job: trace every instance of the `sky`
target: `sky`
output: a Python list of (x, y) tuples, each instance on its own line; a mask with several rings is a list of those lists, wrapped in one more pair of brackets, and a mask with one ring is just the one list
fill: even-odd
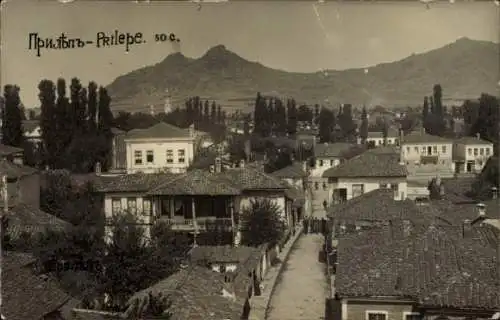
[[(200, 8), (196, 3), (164, 2), (138, 3), (126, 1), (77, 1), (64, 4), (53, 1), (13, 0), (1, 4), (1, 84), (18, 84), (21, 89), (21, 99), (26, 107), (38, 107), (38, 83), (43, 79), (57, 80), (60, 76), (68, 80), (76, 76), (85, 83), (93, 80), (104, 87), (123, 74), (159, 62), (171, 53), (178, 51), (189, 57), (198, 58), (213, 46), (220, 44), (244, 58), (273, 68), (297, 72), (314, 72), (326, 69), (343, 69), (365, 67), (398, 60), (415, 53), (420, 53), (441, 47), (462, 37), (499, 42), (499, 9), (492, 1), (431, 4), (430, 10), (420, 2), (347, 2), (323, 3), (303, 1), (293, 2), (250, 2), (206, 3)], [(111, 33), (115, 30), (131, 33), (142, 32), (146, 42), (131, 47), (128, 54), (123, 46), (97, 48), (95, 44), (73, 49), (42, 51), (39, 58), (34, 50), (29, 50), (29, 34), (35, 32), (42, 38), (56, 38), (63, 32), (69, 37), (95, 41), (98, 32)], [(172, 32), (180, 39), (180, 43), (154, 42), (155, 34)]]

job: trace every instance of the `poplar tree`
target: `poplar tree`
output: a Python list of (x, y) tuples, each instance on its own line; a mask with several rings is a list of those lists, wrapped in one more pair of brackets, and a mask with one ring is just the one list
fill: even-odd
[(2, 112), (2, 143), (6, 145), (17, 147), (21, 147), (23, 142), (22, 119), (21, 101), (19, 96), (20, 88), (15, 85), (6, 85), (4, 88)]

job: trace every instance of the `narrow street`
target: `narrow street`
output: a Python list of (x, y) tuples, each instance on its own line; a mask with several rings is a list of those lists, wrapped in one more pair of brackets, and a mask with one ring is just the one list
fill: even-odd
[(304, 234), (297, 242), (292, 250), (273, 294), (266, 317), (267, 320), (311, 320), (324, 318), (325, 304), (325, 299), (328, 295), (328, 283), (324, 272), (325, 266), (317, 260), (320, 249), (323, 244), (323, 236), (318, 234)]

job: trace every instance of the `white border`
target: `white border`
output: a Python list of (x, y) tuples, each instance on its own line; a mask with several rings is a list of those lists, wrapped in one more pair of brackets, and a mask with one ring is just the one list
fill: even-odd
[(369, 314), (384, 314), (386, 318), (386, 320), (388, 320), (388, 311), (380, 310), (366, 310), (365, 313), (365, 320), (369, 320)]

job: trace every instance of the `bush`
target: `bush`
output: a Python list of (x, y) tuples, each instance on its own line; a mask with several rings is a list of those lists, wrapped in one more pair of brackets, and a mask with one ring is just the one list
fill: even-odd
[(249, 246), (257, 247), (267, 242), (271, 246), (276, 245), (283, 237), (285, 229), (285, 225), (281, 218), (281, 211), (277, 205), (268, 199), (254, 199), (250, 201), (250, 206), (243, 209), (241, 220), (241, 244)]

